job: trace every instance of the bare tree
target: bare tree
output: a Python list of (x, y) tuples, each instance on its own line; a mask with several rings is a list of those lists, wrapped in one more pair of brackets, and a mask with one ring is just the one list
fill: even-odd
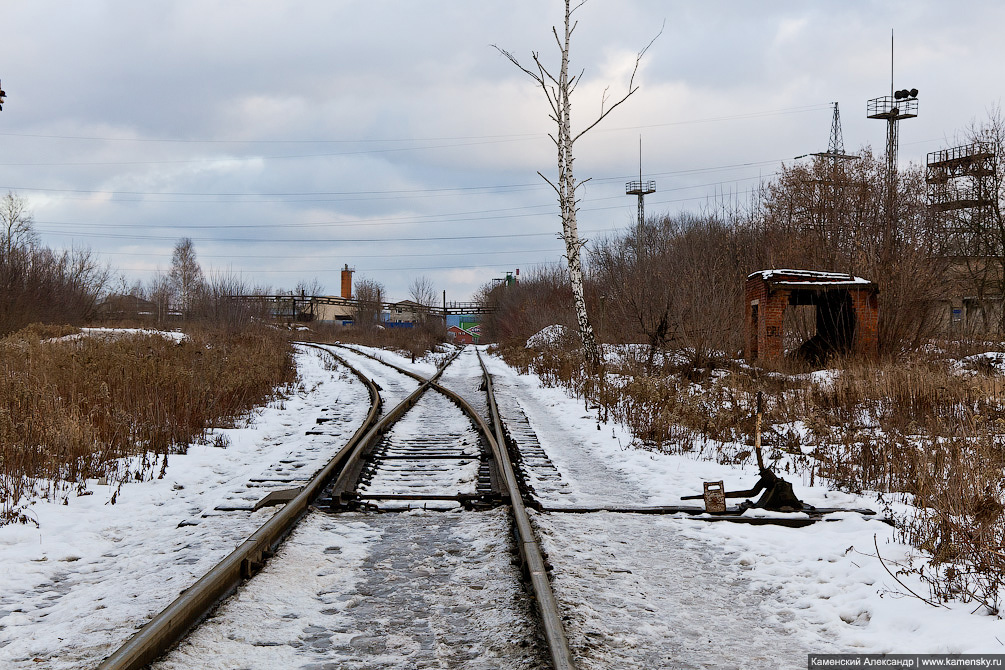
[(34, 229), (34, 220), (26, 199), (18, 194), (9, 191), (0, 201), (0, 244), (6, 257), (14, 251), (20, 249), (28, 249), (34, 247), (37, 241), (37, 235)]
[(571, 96), (583, 75), (569, 75), (569, 59), (571, 36), (577, 24), (571, 22), (571, 15), (585, 4), (584, 0), (572, 7), (571, 0), (565, 0), (564, 33), (560, 36), (557, 28), (553, 26), (553, 33), (561, 54), (561, 62), (558, 77), (554, 76), (542, 63), (539, 52), (532, 52), (534, 70), (526, 67), (511, 53), (495, 45), (496, 49), (540, 86), (551, 108), (550, 117), (557, 125), (557, 133), (551, 136), (557, 150), (558, 179), (557, 183), (538, 173), (556, 192), (559, 201), (567, 262), (575, 309), (585, 357), (590, 367), (595, 367), (600, 361), (592, 326), (588, 316), (584, 292), (581, 251), (586, 241), (579, 238), (576, 217), (578, 200), (575, 192), (586, 180), (577, 185), (573, 171), (573, 149), (576, 141), (598, 124), (637, 90), (635, 79), (641, 59), (658, 35), (638, 53), (633, 71), (628, 83), (627, 93), (610, 105), (606, 90), (602, 97), (600, 114), (582, 130), (574, 134), (571, 125)]
[(167, 320), (170, 310), (173, 291), (170, 275), (160, 272), (151, 279), (146, 292), (149, 298), (156, 306), (156, 318), (158, 322), (163, 322)]
[[(437, 303), (437, 295), (432, 280), (427, 276), (423, 275), (413, 279), (409, 287), (409, 294), (412, 301), (421, 306), (427, 308), (433, 308)], [(429, 312), (425, 310), (420, 310), (417, 316), (420, 322), (424, 324), (429, 321)]]
[(256, 291), (237, 275), (229, 272), (219, 272), (211, 275), (206, 281), (198, 302), (199, 316), (208, 323), (231, 332), (238, 332), (247, 328), (255, 321), (264, 322), (268, 319), (269, 312), (265, 302), (246, 299), (254, 295)]
[(427, 307), (432, 307), (436, 305), (437, 295), (432, 280), (427, 276), (423, 275), (413, 279), (409, 288), (411, 299), (418, 304)]
[(307, 298), (324, 295), (324, 285), (316, 277), (310, 280), (302, 280), (298, 282), (294, 290), (294, 294), (303, 297)]
[(356, 327), (367, 331), (375, 328), (378, 324), (381, 314), (384, 292), (384, 286), (376, 280), (363, 278), (356, 281), (356, 295), (355, 322)]
[[(837, 173), (825, 158), (806, 165), (784, 166), (779, 175), (762, 193), (759, 251), (753, 249), (743, 257), (746, 272), (765, 268), (792, 267), (848, 272), (879, 283), (879, 336), (881, 352), (892, 354), (921, 346), (938, 326), (946, 295), (947, 254), (941, 250), (945, 235), (926, 207), (925, 176), (919, 167), (899, 171), (896, 194), (897, 221), (891, 235), (886, 237), (889, 226), (884, 203), (888, 197), (885, 162), (867, 150), (860, 151), (859, 160), (847, 162)], [(834, 188), (821, 193), (820, 184), (834, 183)], [(825, 211), (827, 224), (821, 226)]]
[(672, 349), (684, 355), (694, 369), (704, 367), (716, 352), (732, 350), (735, 330), (731, 326), (742, 309), (742, 275), (736, 269), (734, 249), (738, 232), (734, 222), (727, 222), (715, 216), (682, 213), (651, 218), (622, 235), (596, 244), (592, 256), (598, 290), (603, 291), (610, 317), (620, 324), (628, 341), (635, 341), (641, 334), (649, 345), (647, 365), (652, 368), (657, 352)]
[(191, 238), (186, 237), (177, 242), (174, 249), (170, 274), (171, 285), (178, 305), (183, 314), (187, 316), (194, 306), (198, 295), (204, 284), (203, 274), (196, 257), (196, 253)]

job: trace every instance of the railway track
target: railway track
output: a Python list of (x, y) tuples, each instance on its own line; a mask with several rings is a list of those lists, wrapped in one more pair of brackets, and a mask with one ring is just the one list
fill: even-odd
[[(350, 440), (306, 486), (289, 495), (290, 500), (269, 522), (102, 663), (101, 669), (141, 668), (155, 661), (192, 631), (188, 639), (156, 667), (189, 667), (189, 659), (205, 659), (205, 644), (229, 645), (236, 635), (208, 632), (210, 627), (247, 619), (241, 608), (276, 611), (280, 606), (260, 604), (305, 579), (284, 573), (312, 560), (320, 566), (315, 577), (338, 574), (352, 564), (357, 572), (356, 593), (343, 602), (331, 585), (325, 585), (313, 600), (329, 606), (318, 610), (322, 620), (337, 614), (342, 627), (312, 624), (296, 635), (291, 648), (286, 638), (273, 639), (265, 628), (250, 644), (278, 655), (277, 647), (334, 659), (339, 649), (347, 649), (344, 668), (359, 657), (404, 654), (418, 664), (433, 663), (478, 667), (475, 657), (487, 650), (512, 659), (513, 667), (574, 668), (544, 560), (523, 502), (523, 494), (506, 449), (502, 424), (492, 394), (491, 379), (482, 365), (484, 396), (474, 398), (469, 387), (463, 395), (437, 382), (453, 359), (444, 362), (429, 379), (398, 367), (393, 375), (376, 372), (374, 360), (362, 366), (360, 351), (323, 348), (347, 364), (370, 386), (371, 414)], [(333, 539), (353, 527), (369, 539), (367, 557), (338, 558), (343, 548)], [(261, 569), (287, 535), (292, 537), (280, 554), (301, 557), (288, 562), (277, 557), (262, 575), (217, 610), (219, 603)], [(380, 634), (353, 635), (355, 622)], [(397, 401), (392, 408), (380, 399), (383, 387)], [(290, 614), (275, 621), (274, 632), (288, 625)], [(528, 589), (522, 589), (514, 563), (518, 563)], [(215, 609), (212, 620), (192, 630)], [(381, 378), (380, 386), (369, 379), (370, 373)], [(323, 546), (322, 557), (309, 548)], [(485, 566), (471, 575), (470, 565)], [(520, 556), (513, 562), (507, 549)], [(502, 623), (479, 625), (485, 619)]]

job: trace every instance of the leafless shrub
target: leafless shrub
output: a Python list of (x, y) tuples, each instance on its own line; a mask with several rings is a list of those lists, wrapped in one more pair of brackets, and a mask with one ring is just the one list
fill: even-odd
[(81, 325), (94, 315), (97, 299), (108, 279), (109, 271), (99, 265), (89, 251), (79, 250), (58, 253), (46, 248), (14, 248), (11, 253), (0, 255), (0, 335), (11, 333), (33, 323), (67, 323)]
[(632, 229), (623, 236), (604, 240), (595, 245), (590, 259), (597, 290), (604, 296), (604, 308), (611, 321), (621, 325), (620, 341), (648, 343), (648, 364), (652, 366), (659, 351), (674, 351), (686, 357), (693, 367), (703, 367), (717, 354), (736, 351), (740, 344), (738, 315), (742, 312), (742, 278), (737, 256), (738, 236), (735, 229), (716, 216), (681, 215), (656, 217)]
[(916, 514), (900, 520), (901, 535), (912, 544), (926, 550), (932, 557), (931, 567), (920, 574), (928, 583), (935, 598), (942, 601), (953, 599), (980, 603), (988, 614), (999, 615), (1005, 584), (1005, 508), (1002, 503), (1005, 498), (1005, 449), (1000, 435), (927, 441), (912, 453), (916, 479), (913, 500), (917, 508)]
[(378, 328), (380, 320), (385, 290), (383, 285), (375, 280), (361, 277), (355, 284), (355, 294), (356, 302), (354, 318), (354, 328), (361, 331), (369, 332)]
[(522, 275), (519, 283), (511, 286), (504, 284), (487, 285), (481, 289), (479, 301), (493, 309), (482, 321), (483, 335), (488, 341), (497, 341), (522, 346), (530, 336), (551, 325), (562, 325), (577, 331), (575, 312), (572, 307), (572, 293), (566, 272), (558, 266), (543, 266)]

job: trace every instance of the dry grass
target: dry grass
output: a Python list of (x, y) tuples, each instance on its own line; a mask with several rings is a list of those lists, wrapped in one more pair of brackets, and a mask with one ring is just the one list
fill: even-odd
[[(700, 370), (665, 361), (657, 369), (628, 355), (606, 367), (604, 377), (586, 378), (577, 352), (556, 346), (539, 352), (512, 345), (500, 349), (510, 363), (523, 371), (536, 371), (548, 384), (566, 386), (586, 403), (630, 429), (638, 447), (669, 453), (687, 453), (724, 462), (752, 461), (755, 394), (762, 390), (766, 400), (763, 441), (769, 459), (787, 472), (800, 472), (846, 490), (899, 495), (914, 503), (915, 513), (896, 520), (903, 538), (932, 555), (927, 571), (921, 571), (936, 599), (957, 598), (979, 602), (987, 611), (998, 613), (1005, 576), (1005, 377), (992, 365), (979, 363), (964, 371), (944, 354), (919, 355), (879, 362), (839, 361), (833, 374), (813, 375), (799, 369), (760, 370), (724, 360)], [(1004, 347), (985, 343), (984, 350)]]
[[(212, 331), (191, 331), (187, 340), (179, 344), (155, 334), (102, 338), (52, 339), (77, 332), (73, 328), (32, 326), (0, 340), (0, 522), (27, 521), (22, 509), (33, 495), (53, 497), (71, 488), (83, 489), (87, 478), (106, 477), (111, 481), (162, 475), (170, 453), (178, 453), (212, 427), (229, 425), (296, 379), (291, 348), (285, 334), (268, 328), (224, 336)], [(121, 458), (140, 457), (135, 470), (123, 471)]]
[(446, 341), (442, 327), (442, 320), (424, 327), (420, 325), (412, 328), (390, 329), (379, 328), (361, 329), (351, 327), (311, 325), (310, 329), (296, 333), (297, 337), (304, 340), (323, 343), (340, 342), (389, 349), (420, 358)]

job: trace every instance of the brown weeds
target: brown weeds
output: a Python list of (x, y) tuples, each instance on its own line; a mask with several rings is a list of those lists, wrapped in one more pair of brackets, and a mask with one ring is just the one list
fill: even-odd
[[(27, 520), (23, 508), (32, 495), (53, 496), (70, 487), (83, 488), (86, 478), (105, 477), (111, 481), (151, 477), (164, 468), (168, 454), (183, 451), (187, 444), (215, 426), (225, 426), (273, 396), (277, 388), (294, 382), (295, 372), (290, 345), (283, 334), (266, 329), (224, 336), (212, 331), (193, 331), (180, 344), (156, 334), (74, 337), (75, 329), (31, 326), (0, 341), (0, 524)], [(125, 471), (118, 459), (139, 456), (137, 470)]]
[(844, 490), (900, 494), (913, 501), (916, 512), (896, 520), (903, 538), (932, 555), (927, 570), (920, 570), (936, 600), (954, 598), (978, 602), (987, 612), (998, 614), (1005, 585), (1005, 380), (993, 364), (977, 364), (965, 369), (935, 354), (875, 362), (839, 360), (831, 373), (813, 375), (802, 368), (761, 370), (721, 360), (704, 369), (684, 369), (670, 361), (656, 367), (628, 356), (605, 366), (602, 375), (587, 378), (576, 353), (553, 348), (541, 352), (513, 346), (499, 349), (517, 369), (534, 371), (548, 383), (567, 386), (588, 405), (630, 429), (638, 446), (667, 453), (687, 453), (728, 463), (751, 459), (754, 402), (757, 390), (765, 393), (764, 445), (769, 460), (827, 481)]

